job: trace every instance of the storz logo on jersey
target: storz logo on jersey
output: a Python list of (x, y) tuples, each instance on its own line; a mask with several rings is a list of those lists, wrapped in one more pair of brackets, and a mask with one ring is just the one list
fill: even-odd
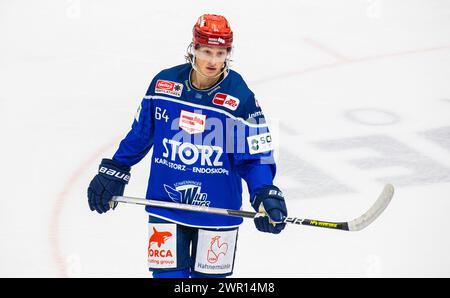
[(224, 164), (220, 160), (223, 152), (222, 148), (218, 146), (200, 145), (195, 145), (191, 143), (185, 142), (181, 142), (170, 139), (164, 138), (163, 143), (165, 150), (163, 157), (175, 162), (177, 158), (187, 165), (193, 165), (199, 162), (201, 166), (221, 166)]
[(184, 182), (175, 183), (174, 188), (168, 185), (164, 184), (164, 188), (168, 195), (172, 200), (174, 202), (202, 206), (209, 206), (210, 202), (211, 201), (207, 201), (208, 194), (201, 192), (201, 183), (194, 181), (182, 181)]
[(251, 154), (255, 154), (265, 152), (272, 150), (273, 150), (273, 145), (270, 133), (263, 133), (265, 134), (261, 134), (253, 136), (247, 137), (247, 140), (249, 148), (249, 153)]
[(173, 81), (162, 80), (158, 80), (156, 84), (155, 91), (155, 93), (158, 93), (171, 95), (176, 97), (180, 97), (182, 92), (183, 86), (181, 83), (171, 82)]
[(235, 110), (236, 110), (240, 102), (238, 98), (222, 93), (217, 93), (214, 98), (212, 102), (216, 105), (222, 106), (234, 111)]

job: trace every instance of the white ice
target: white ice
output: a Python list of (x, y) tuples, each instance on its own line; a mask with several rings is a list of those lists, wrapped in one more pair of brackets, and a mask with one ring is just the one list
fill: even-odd
[[(86, 190), (102, 157), (111, 157), (121, 139), (129, 130), (136, 109), (152, 77), (162, 69), (182, 63), (196, 17), (204, 13), (218, 13), (227, 16), (235, 32), (234, 69), (243, 75), (271, 122), (278, 147), (278, 173), (276, 182), (286, 193), (290, 215), (336, 221), (352, 219), (362, 213), (374, 202), (384, 183), (391, 182), (397, 188), (392, 203), (376, 221), (363, 231), (353, 233), (290, 225), (278, 236), (259, 233), (251, 221), (245, 221), (240, 230), (234, 277), (450, 277), (450, 240), (447, 225), (450, 212), (450, 3), (446, 1), (369, 0), (215, 1), (135, 1), (75, 0), (5, 1), (0, 2), (0, 129), (2, 137), (0, 179), (2, 195), (0, 202), (0, 277), (151, 277), (146, 267), (147, 217), (142, 207), (122, 204), (113, 212), (101, 216), (88, 209)], [(149, 173), (150, 154), (132, 169), (132, 178), (124, 194), (144, 197)], [(245, 193), (244, 209), (251, 209)]]

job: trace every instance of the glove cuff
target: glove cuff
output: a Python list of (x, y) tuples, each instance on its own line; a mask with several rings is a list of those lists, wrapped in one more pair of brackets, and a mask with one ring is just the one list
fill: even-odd
[(105, 159), (104, 158), (99, 166), (98, 174), (102, 176), (111, 180), (112, 180), (124, 183), (124, 184), (128, 184), (130, 177), (130, 172), (129, 172), (131, 168), (129, 166), (125, 166), (111, 159)]

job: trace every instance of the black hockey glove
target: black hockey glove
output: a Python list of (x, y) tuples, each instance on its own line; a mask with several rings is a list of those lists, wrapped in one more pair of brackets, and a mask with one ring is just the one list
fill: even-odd
[[(90, 207), (91, 211), (96, 211), (101, 214), (107, 212), (110, 208), (109, 203), (113, 196), (119, 196), (123, 195), (125, 186), (128, 182), (130, 178), (130, 167), (122, 165), (115, 161), (110, 159), (103, 159), (99, 167), (99, 172), (91, 181), (87, 191), (89, 207)], [(117, 206), (117, 202), (114, 202), (113, 209)]]
[(285, 201), (282, 193), (279, 188), (273, 185), (265, 185), (257, 190), (252, 203), (253, 208), (258, 212), (262, 212), (267, 214), (269, 216), (260, 217), (256, 217), (254, 220), (257, 229), (262, 232), (266, 232), (275, 234), (279, 234), (285, 227), (284, 219), (287, 217), (287, 211)]

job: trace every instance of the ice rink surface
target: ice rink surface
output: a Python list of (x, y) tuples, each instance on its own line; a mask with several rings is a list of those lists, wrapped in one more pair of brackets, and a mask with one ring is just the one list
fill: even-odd
[[(234, 277), (450, 277), (450, 234), (447, 229), (450, 212), (450, 1), (441, 0), (261, 1), (110, 1), (103, 0), (29, 1), (0, 0), (0, 125), (2, 141), (0, 220), (0, 277), (150, 277), (146, 264), (147, 242), (147, 215), (141, 206), (121, 205), (114, 211), (101, 216), (88, 210), (86, 191), (102, 157), (111, 157), (130, 127), (136, 110), (152, 78), (162, 69), (181, 64), (197, 17), (204, 13), (217, 13), (227, 16), (235, 33), (234, 69), (243, 75), (272, 124), (272, 130), (277, 143), (278, 173), (275, 181), (286, 194), (290, 216), (342, 221), (357, 217), (372, 204), (385, 183), (392, 183), (397, 188), (392, 203), (378, 219), (365, 230), (353, 233), (289, 225), (279, 236), (259, 233), (247, 219), (240, 229)], [(150, 159), (150, 154), (132, 169), (132, 178), (124, 194), (141, 197), (145, 195)], [(244, 209), (251, 210), (245, 193)]]

